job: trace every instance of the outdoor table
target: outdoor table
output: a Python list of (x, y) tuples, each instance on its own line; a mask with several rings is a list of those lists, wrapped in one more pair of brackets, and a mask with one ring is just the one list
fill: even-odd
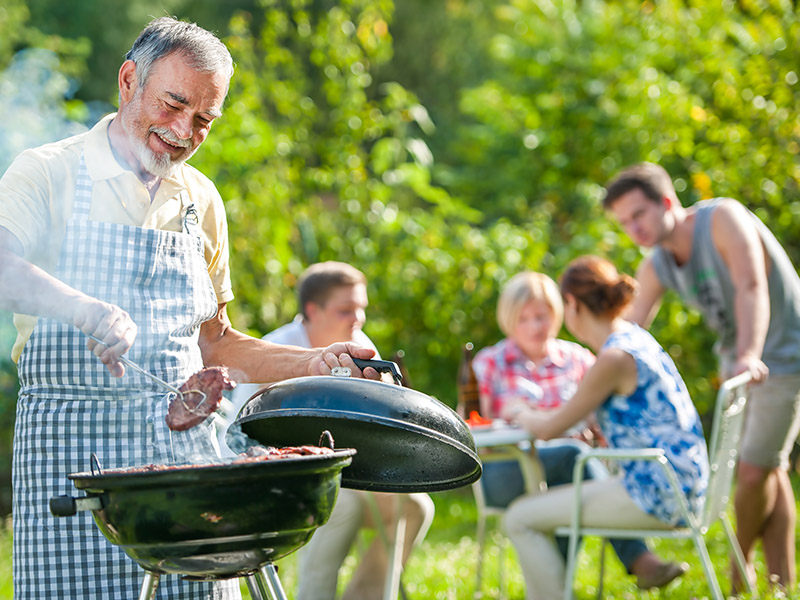
[[(513, 458), (518, 461), (526, 484), (525, 489), (532, 490), (546, 491), (546, 482), (542, 465), (538, 458), (534, 444), (534, 434), (520, 427), (512, 425), (501, 419), (497, 419), (491, 425), (471, 426), (471, 432), (480, 455), (481, 449), (489, 449), (501, 452), (509, 458)], [(520, 447), (523, 442), (530, 442), (530, 448)], [(484, 458), (492, 454), (482, 454)], [(480, 486), (480, 480), (474, 484)]]

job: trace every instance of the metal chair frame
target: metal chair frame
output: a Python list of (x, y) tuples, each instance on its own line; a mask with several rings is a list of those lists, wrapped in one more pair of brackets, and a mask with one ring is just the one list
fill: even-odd
[[(485, 451), (480, 454), (482, 463), (515, 460), (520, 466), (523, 478), (525, 494), (531, 495), (545, 492), (547, 488), (542, 467), (531, 441), (530, 450), (514, 445), (499, 447), (492, 447), (491, 451)], [(477, 511), (476, 536), (478, 544), (478, 550), (476, 584), (474, 598), (482, 598), (483, 568), (486, 540), (487, 522), (489, 516), (503, 516), (506, 508), (487, 506), (482, 480), (480, 479), (472, 484)], [(501, 553), (499, 569), (499, 600), (506, 599), (505, 589), (504, 561)]]
[[(564, 589), (564, 600), (571, 600), (573, 581), (576, 567), (579, 536), (599, 536), (607, 538), (638, 538), (651, 537), (693, 540), (700, 558), (714, 600), (724, 600), (704, 539), (709, 528), (717, 519), (721, 521), (738, 568), (750, 594), (754, 593), (745, 571), (745, 560), (727, 512), (735, 471), (747, 397), (747, 385), (752, 378), (748, 372), (724, 381), (717, 395), (709, 444), (710, 476), (703, 515), (698, 516), (691, 512), (676, 475), (663, 450), (655, 448), (631, 450), (609, 449), (592, 449), (581, 454), (576, 461), (574, 472), (575, 499), (571, 525), (555, 529), (556, 535), (568, 535), (570, 539)], [(615, 461), (635, 459), (656, 461), (664, 471), (679, 502), (681, 514), (686, 526), (669, 529), (642, 529), (586, 527), (581, 525), (581, 488), (584, 464), (591, 456)]]

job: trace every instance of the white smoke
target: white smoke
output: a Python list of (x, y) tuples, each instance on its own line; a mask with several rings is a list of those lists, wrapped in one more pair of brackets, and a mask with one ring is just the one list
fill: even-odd
[(18, 52), (12, 59), (7, 69), (0, 74), (0, 113), (6, 117), (0, 121), (0, 173), (4, 172), (18, 154), (23, 150), (70, 136), (87, 130), (87, 125), (93, 125), (103, 113), (112, 109), (108, 104), (84, 105), (82, 113), (88, 118), (86, 124), (68, 118), (67, 104), (77, 90), (78, 82), (61, 73), (58, 57), (51, 51), (39, 48), (30, 48)]
[[(5, 71), (0, 72), (0, 113), (4, 118), (0, 119), (0, 175), (5, 172), (16, 156), (23, 150), (77, 134), (84, 131), (113, 108), (106, 103), (82, 104), (80, 113), (86, 117), (85, 124), (69, 118), (67, 107), (78, 87), (78, 82), (61, 73), (59, 58), (51, 51), (39, 48), (30, 48), (18, 52), (13, 58)], [(0, 310), (0, 357), (7, 358), (16, 335), (9, 313)]]

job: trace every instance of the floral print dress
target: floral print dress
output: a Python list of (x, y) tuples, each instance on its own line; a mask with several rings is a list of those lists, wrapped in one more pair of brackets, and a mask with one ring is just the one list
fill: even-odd
[[(709, 473), (708, 455), (700, 420), (683, 381), (672, 359), (649, 333), (633, 323), (630, 328), (611, 334), (602, 349), (618, 348), (635, 358), (637, 368), (637, 388), (631, 395), (614, 394), (597, 411), (597, 418), (611, 448), (629, 449), (654, 447), (663, 449), (677, 476), (679, 483), (692, 511), (699, 516), (703, 508)], [(622, 461), (620, 465), (626, 490), (640, 508), (664, 522), (673, 525), (682, 525), (679, 504), (661, 467), (654, 461)]]

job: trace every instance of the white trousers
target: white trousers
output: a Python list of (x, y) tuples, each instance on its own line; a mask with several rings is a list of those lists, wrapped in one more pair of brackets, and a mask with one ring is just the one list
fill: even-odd
[[(553, 537), (554, 528), (571, 524), (574, 501), (574, 485), (568, 484), (555, 487), (543, 494), (521, 497), (513, 502), (505, 513), (504, 522), (505, 529), (516, 550), (526, 586), (526, 600), (555, 600), (563, 597), (564, 589), (565, 565)], [(586, 481), (581, 486), (583, 511), (582, 524), (587, 526), (604, 527), (670, 529), (669, 525), (646, 513), (636, 505), (626, 491), (619, 476), (607, 479)]]
[[(328, 522), (317, 530), (308, 544), (299, 550), (299, 585), (296, 598), (300, 600), (333, 600), (336, 595), (339, 568), (346, 557), (361, 526), (374, 527), (372, 514), (367, 503), (367, 493), (372, 494), (377, 504), (389, 542), (393, 543), (396, 518), (396, 507), (400, 504), (396, 495), (361, 491), (341, 488), (335, 505)], [(378, 600), (382, 597), (389, 559), (383, 541), (377, 533), (372, 544), (361, 557), (361, 561), (342, 595), (342, 600)], [(430, 497), (423, 493), (405, 494), (405, 502), (401, 502), (406, 518), (406, 531), (402, 559), (404, 564), (415, 544), (419, 544), (426, 535), (434, 516), (434, 504)]]

